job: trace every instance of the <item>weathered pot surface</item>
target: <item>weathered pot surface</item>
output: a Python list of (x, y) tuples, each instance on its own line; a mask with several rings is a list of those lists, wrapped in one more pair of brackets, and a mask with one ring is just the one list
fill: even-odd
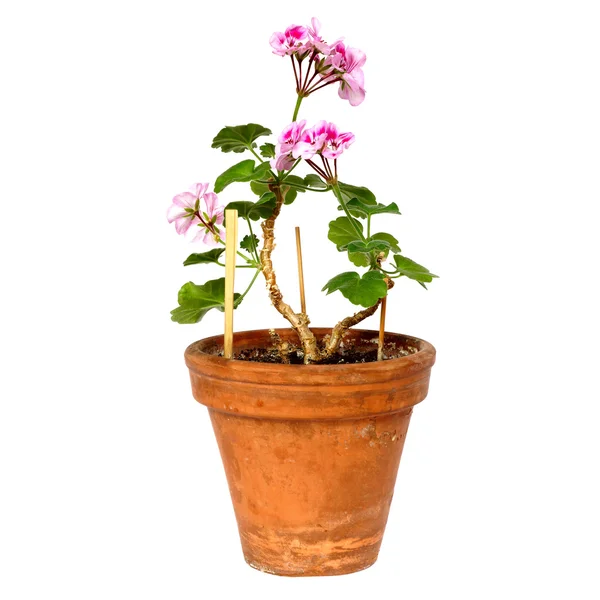
[[(384, 532), (412, 407), (426, 397), (435, 350), (431, 344), (417, 338), (386, 332), (386, 344), (395, 344), (397, 349), (410, 348), (414, 353), (396, 359), (360, 364), (322, 365), (280, 365), (225, 359), (217, 355), (222, 350), (223, 336), (208, 337), (189, 346), (185, 354), (195, 399), (208, 407), (227, 476), (246, 562), (262, 571), (286, 576), (337, 575), (363, 570), (375, 563)], [(244, 349), (272, 346), (268, 329), (234, 334), (234, 353)], [(358, 347), (372, 348), (378, 334), (374, 331), (350, 330), (344, 339)], [(284, 340), (297, 341), (296, 334), (289, 328), (276, 331)], [(313, 329), (318, 339), (330, 333), (330, 329)]]

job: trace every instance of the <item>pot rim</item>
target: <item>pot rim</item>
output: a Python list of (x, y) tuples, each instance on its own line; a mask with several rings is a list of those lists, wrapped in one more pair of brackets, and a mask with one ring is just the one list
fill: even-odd
[[(385, 331), (385, 337), (394, 336), (403, 338), (419, 349), (416, 353), (392, 359), (362, 363), (328, 364), (324, 365), (316, 364), (280, 364), (229, 359), (204, 350), (204, 348), (223, 346), (224, 334), (212, 336), (195, 341), (186, 348), (185, 353), (186, 365), (191, 368), (205, 362), (220, 366), (231, 365), (243, 365), (244, 372), (253, 373), (263, 373), (267, 371), (272, 374), (290, 375), (305, 370), (309, 367), (314, 374), (338, 373), (345, 370), (365, 372), (409, 369), (416, 364), (429, 367), (435, 363), (436, 351), (433, 345), (422, 339), (411, 335)], [(251, 334), (268, 338), (269, 332), (273, 330), (284, 339), (297, 338), (296, 332), (291, 328), (275, 328), (238, 331), (233, 333), (234, 349), (237, 337), (242, 337)], [(357, 338), (380, 335), (378, 330), (351, 328), (345, 335)], [(332, 327), (315, 327), (310, 330), (319, 338), (331, 332)]]
[[(222, 349), (223, 335), (209, 337), (191, 344), (185, 351), (185, 362), (189, 369), (193, 393), (197, 401), (214, 410), (238, 416), (273, 419), (310, 420), (360, 418), (410, 409), (426, 397), (431, 368), (435, 361), (435, 349), (431, 344), (418, 338), (401, 334), (386, 333), (395, 342), (415, 345), (419, 350), (413, 354), (393, 359), (363, 363), (328, 365), (296, 365), (265, 363), (229, 359), (209, 353)], [(234, 349), (249, 348), (264, 344), (270, 337), (268, 328), (234, 333)], [(378, 339), (378, 331), (351, 329), (346, 336), (367, 341)], [(295, 330), (289, 328), (274, 330), (285, 340), (297, 339)], [(318, 338), (331, 332), (331, 328), (313, 328), (313, 332)]]

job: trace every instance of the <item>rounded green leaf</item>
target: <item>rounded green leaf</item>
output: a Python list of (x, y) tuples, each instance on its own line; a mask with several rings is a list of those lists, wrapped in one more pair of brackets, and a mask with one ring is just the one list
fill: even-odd
[[(343, 216), (345, 217), (339, 217), (329, 223), (328, 239), (334, 243), (339, 251), (343, 251), (349, 243), (357, 240), (357, 233), (349, 219), (350, 218)], [(357, 221), (354, 221), (360, 231), (363, 232), (363, 227), (361, 223)]]
[(222, 129), (213, 140), (212, 145), (213, 148), (219, 148), (224, 152), (234, 152), (239, 153), (257, 146), (254, 143), (259, 137), (272, 134), (271, 130), (260, 125), (251, 123), (246, 125), (232, 126), (227, 126)]
[(234, 165), (216, 178), (214, 189), (215, 193), (219, 193), (225, 189), (228, 185), (234, 182), (247, 182), (261, 179), (265, 177), (270, 168), (269, 163), (262, 163), (256, 166), (254, 160), (248, 159)]
[(354, 304), (366, 307), (374, 306), (380, 298), (387, 296), (387, 287), (384, 274), (378, 271), (369, 271), (362, 276), (355, 272), (347, 272), (337, 275), (326, 283), (322, 291), (326, 291), (329, 294), (335, 291), (339, 291), (349, 300)]
[(184, 261), (183, 265), (186, 266), (197, 264), (217, 263), (221, 255), (225, 252), (225, 248), (215, 248), (206, 252), (200, 253), (193, 253)]

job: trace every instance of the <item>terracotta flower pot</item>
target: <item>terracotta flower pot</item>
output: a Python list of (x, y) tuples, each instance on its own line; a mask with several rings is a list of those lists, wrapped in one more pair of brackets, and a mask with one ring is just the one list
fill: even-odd
[[(251, 567), (270, 573), (289, 576), (338, 575), (365, 569), (376, 561), (385, 528), (402, 451), (413, 406), (426, 398), (435, 351), (429, 342), (389, 332), (385, 342), (418, 349), (416, 353), (396, 359), (362, 364), (323, 365), (285, 365), (229, 360), (216, 355), (222, 350), (223, 336), (204, 339), (189, 346), (185, 354), (195, 399), (208, 408), (224, 465), (236, 515), (245, 559)], [(234, 335), (234, 351), (272, 345), (267, 330), (241, 332)], [(346, 335), (358, 345), (372, 348), (378, 332), (353, 330)], [(282, 339), (297, 340), (293, 329), (277, 330)], [(314, 329), (318, 338), (330, 332), (326, 329)]]

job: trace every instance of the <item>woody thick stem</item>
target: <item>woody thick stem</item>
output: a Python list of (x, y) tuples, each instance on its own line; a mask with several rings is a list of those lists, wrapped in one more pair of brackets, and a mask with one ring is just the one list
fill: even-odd
[[(347, 317), (335, 325), (325, 348), (325, 355), (330, 356), (338, 350), (344, 335), (348, 329), (358, 324), (376, 312), (381, 303), (382, 299), (379, 299), (376, 304), (360, 311), (349, 317)], [(394, 285), (394, 281), (386, 277), (385, 280), (389, 291)]]
[(272, 252), (275, 246), (274, 229), (275, 222), (280, 212), (284, 199), (281, 189), (277, 186), (269, 186), (276, 197), (276, 206), (271, 216), (262, 223), (263, 237), (264, 241), (260, 254), (262, 269), (266, 282), (267, 289), (272, 303), (278, 312), (287, 319), (299, 336), (304, 353), (304, 363), (317, 362), (321, 359), (321, 353), (318, 347), (316, 338), (308, 326), (310, 322), (306, 314), (294, 312), (288, 304), (284, 302), (282, 294), (277, 284), (276, 277), (271, 257)]

